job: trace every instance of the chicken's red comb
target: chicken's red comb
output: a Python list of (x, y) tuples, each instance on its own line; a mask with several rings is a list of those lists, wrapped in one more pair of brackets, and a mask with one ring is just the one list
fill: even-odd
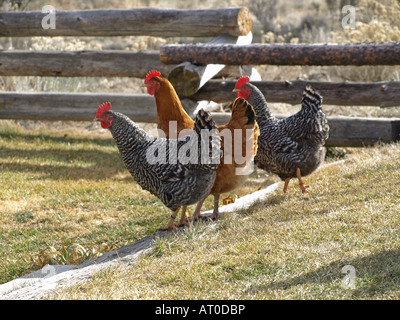
[(145, 79), (145, 83), (147, 82), (154, 77), (160, 76), (162, 74), (158, 71), (156, 70), (152, 70), (148, 72)]
[(110, 102), (106, 102), (102, 104), (98, 107), (98, 109), (96, 115), (96, 117), (99, 117), (102, 113), (111, 109), (111, 104)]
[(239, 88), (245, 83), (249, 82), (249, 80), (250, 80), (248, 76), (244, 76), (240, 78), (239, 78), (236, 84), (235, 83), (235, 88)]

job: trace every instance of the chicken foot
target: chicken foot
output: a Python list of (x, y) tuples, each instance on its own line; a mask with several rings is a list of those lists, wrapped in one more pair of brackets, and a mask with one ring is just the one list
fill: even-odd
[(190, 212), (187, 207), (188, 206), (182, 206), (181, 218), (178, 224), (175, 224), (174, 222), (178, 213), (181, 208), (178, 208), (171, 216), (171, 218), (167, 226), (164, 228), (159, 229), (159, 230), (164, 231), (170, 231), (179, 227), (185, 226), (189, 226), (188, 220), (186, 216), (186, 211)]
[(301, 173), (300, 168), (297, 168), (296, 175), (297, 173), (297, 177), (299, 181), (300, 188), (302, 191), (302, 193), (308, 193), (307, 188), (309, 188), (309, 186), (307, 185), (305, 186), (301, 178)]
[(189, 214), (190, 217), (192, 215), (187, 207), (188, 206), (183, 206), (182, 209), (181, 217), (179, 223), (175, 226), (180, 227), (185, 226), (189, 226), (188, 219), (186, 216), (186, 210)]
[(205, 198), (201, 200), (197, 203), (197, 204), (194, 212), (191, 218), (191, 221), (196, 221), (200, 219), (201, 219), (201, 214), (200, 216), (201, 208), (206, 198)]
[(214, 195), (214, 208), (213, 213), (212, 215), (208, 217), (208, 219), (213, 220), (215, 220), (219, 218), (220, 217), (219, 210), (219, 199), (220, 195), (218, 194), (216, 195)]
[[(302, 193), (308, 193), (307, 188), (309, 188), (309, 186), (307, 185), (305, 186), (303, 182), (301, 177), (301, 173), (300, 168), (297, 168), (296, 173), (297, 177), (299, 181), (300, 188), (302, 191)], [(285, 181), (283, 191), (283, 193), (286, 193), (288, 188), (289, 183), (291, 179), (290, 177), (288, 178), (286, 178)]]
[(289, 183), (291, 179), (290, 177), (288, 178), (287, 179), (286, 177), (284, 186), (283, 191), (283, 193), (286, 193), (288, 188)]
[(210, 216), (205, 217), (201, 217), (200, 213), (203, 202), (204, 204), (205, 198), (203, 200), (199, 201), (194, 212), (191, 220), (194, 221), (196, 221), (200, 219), (204, 219), (213, 220), (218, 219), (220, 215), (219, 212), (218, 208), (219, 206), (219, 199), (220, 195), (214, 195), (214, 207), (213, 214)]
[(166, 227), (158, 229), (160, 230), (158, 231), (170, 231), (174, 229), (178, 229), (177, 228), (174, 222), (174, 221), (178, 213), (181, 208), (180, 207), (175, 211), (174, 211), (169, 222)]

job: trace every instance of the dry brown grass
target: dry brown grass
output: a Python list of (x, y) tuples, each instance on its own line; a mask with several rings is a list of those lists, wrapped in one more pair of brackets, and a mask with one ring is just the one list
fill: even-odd
[[(140, 260), (134, 267), (113, 269), (94, 278), (92, 283), (60, 293), (56, 297), (85, 298), (179, 298), (183, 295), (188, 298), (261, 298), (311, 298), (399, 298), (398, 221), (393, 212), (398, 212), (398, 145), (356, 150), (344, 163), (324, 168), (310, 178), (313, 193), (301, 197), (292, 186), (289, 195), (274, 194), (265, 202), (246, 212), (231, 215), (216, 223), (202, 225), (157, 242), (153, 254)], [(8, 281), (30, 270), (34, 258), (47, 248), (78, 243), (86, 248), (103, 243), (125, 245), (151, 233), (168, 219), (168, 212), (156, 199), (133, 184), (119, 159), (114, 142), (90, 124), (61, 122), (0, 121), (0, 161), (2, 188), (0, 192), (0, 254), (3, 258), (0, 263), (0, 282)], [(304, 1), (282, 0), (277, 3), (276, 28), (272, 34), (265, 30), (258, 37), (265, 42), (337, 41), (342, 42), (399, 41), (399, 7), (397, 1), (358, 1), (357, 8), (360, 19), (355, 30), (338, 29), (338, 14), (329, 12), (325, 1)], [(0, 77), (0, 91), (44, 91), (144, 93), (140, 79), (111, 78)], [(399, 67), (291, 67), (257, 66), (264, 80), (293, 80), (297, 78), (326, 81), (368, 81), (399, 80)], [(145, 37), (91, 38), (41, 38), (13, 39), (14, 49), (57, 50), (109, 49), (129, 50), (156, 49), (162, 44), (177, 40)], [(58, 9), (130, 8), (148, 6), (183, 8), (205, 8), (250, 5), (250, 1), (127, 1), (90, 0), (78, 2), (69, 0), (31, 1), (27, 9), (39, 11), (44, 4), (52, 4)], [(364, 107), (323, 106), (328, 115), (371, 116), (400, 116), (399, 108), (384, 109)], [(349, 292), (341, 288), (341, 267), (349, 262), (357, 269), (357, 289)], [(260, 172), (238, 191), (238, 195), (249, 193), (260, 186), (275, 180)], [(273, 103), (272, 112), (276, 114), (293, 114), (299, 107)], [(309, 15), (314, 18), (310, 29), (299, 28)], [(0, 49), (8, 49), (9, 39), (4, 37), (0, 42)], [(206, 209), (213, 207), (209, 199), (205, 204)], [(330, 22), (331, 26), (323, 24), (322, 20)]]
[[(128, 266), (124, 265), (109, 269), (93, 277), (91, 281), (58, 292), (52, 297), (58, 299), (398, 299), (400, 295), (399, 251), (400, 235), (398, 215), (399, 209), (399, 167), (400, 145), (395, 144), (355, 150), (343, 161), (324, 166), (305, 181), (311, 185), (309, 194), (304, 195), (299, 192), (298, 186), (291, 184), (288, 195), (283, 195), (280, 189), (272, 194), (266, 201), (244, 211), (226, 215), (219, 221), (209, 224), (199, 224), (182, 232), (157, 240), (151, 254)], [(344, 288), (342, 269), (345, 265), (351, 265), (356, 269), (355, 289)]]

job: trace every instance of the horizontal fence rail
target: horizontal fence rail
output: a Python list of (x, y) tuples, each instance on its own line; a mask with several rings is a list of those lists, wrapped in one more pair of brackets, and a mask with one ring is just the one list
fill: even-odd
[[(326, 142), (326, 146), (331, 147), (361, 147), (376, 144), (378, 141), (387, 143), (400, 140), (400, 119), (390, 118), (368, 118), (346, 117), (327, 117), (330, 128), (328, 140)], [(230, 118), (230, 114), (216, 113), (211, 114), (217, 124), (227, 123)], [(284, 119), (286, 116), (278, 116), (278, 118)]]
[[(216, 64), (227, 65), (217, 76), (235, 77), (241, 73), (237, 66), (250, 66), (266, 64), (277, 65), (323, 65), (327, 66), (346, 65), (358, 66), (365, 65), (400, 65), (400, 44), (394, 42), (374, 44), (228, 44), (167, 45), (161, 46), (160, 51), (42, 51), (26, 51), (18, 50), (0, 51), (0, 76), (100, 77), (129, 77), (144, 78), (149, 70), (158, 69), (166, 78), (176, 65), (183, 63), (191, 63), (197, 66)], [(54, 11), (56, 29), (43, 29), (42, 22), (50, 13), (32, 12), (16, 12), (0, 13), (0, 37), (63, 36), (135, 36), (139, 35), (169, 37), (215, 37), (224, 34), (236, 37), (248, 35), (252, 27), (248, 8), (234, 8), (203, 10), (148, 9), (65, 11)], [(144, 94), (56, 93), (26, 93), (4, 92), (0, 94), (0, 119), (89, 121), (93, 119), (98, 106), (103, 102), (110, 101), (114, 110), (122, 112), (137, 122), (155, 123), (157, 119), (154, 97)], [(378, 82), (374, 83), (352, 82), (319, 82), (299, 81), (263, 81), (253, 82), (266, 96), (267, 101), (300, 105), (303, 91), (306, 85), (310, 84), (322, 94), (324, 104), (336, 105), (393, 107), (400, 106), (400, 82)], [(327, 146), (357, 147), (373, 144), (379, 141), (385, 142), (398, 141), (400, 134), (400, 119), (339, 117), (327, 117), (331, 128)], [(233, 101), (236, 96), (232, 91), (237, 80), (210, 80), (203, 85), (200, 90), (186, 98), (196, 101), (206, 100), (220, 102)], [(231, 118), (229, 113), (214, 113), (213, 117), (219, 125), (225, 123)], [(183, 76), (182, 81), (188, 80)]]
[(10, 50), (6, 51), (0, 51), (0, 75), (7, 76), (44, 76), (77, 77), (133, 77), (144, 78), (150, 69), (149, 68), (157, 69), (164, 74), (168, 74), (174, 66), (161, 64), (159, 57), (159, 51), (152, 50), (146, 51), (134, 51), (134, 52), (118, 50), (90, 51), (35, 51)]
[(169, 64), (178, 64), (187, 61), (200, 65), (211, 64), (242, 65), (242, 64), (253, 65), (318, 65), (322, 66), (343, 65), (351, 65), (355, 66), (368, 65), (400, 65), (400, 43), (394, 42), (390, 43), (340, 44), (259, 44), (239, 45), (227, 44), (223, 45), (201, 44), (171, 44), (160, 46), (160, 58), (162, 63)]
[(245, 35), (251, 31), (252, 23), (249, 10), (245, 7), (193, 10), (163, 9), (148, 8), (138, 9), (108, 10), (55, 11), (55, 29), (46, 29), (42, 27), (42, 20), (51, 18), (48, 13), (36, 12), (14, 12), (0, 13), (0, 36), (15, 37), (50, 36), (142, 36), (179, 37), (212, 37), (224, 34), (228, 34), (236, 36)]
[[(391, 107), (400, 106), (400, 82), (357, 83), (343, 82), (334, 83), (330, 82), (315, 82), (298, 80), (293, 82), (283, 81), (256, 81), (251, 82), (258, 87), (265, 96), (268, 102), (273, 103), (286, 103), (296, 105), (300, 105), (304, 88), (309, 85), (320, 92), (323, 97), (323, 104), (349, 106), (368, 106)], [(212, 80), (207, 83), (195, 94), (188, 98), (194, 101), (200, 101), (205, 100), (219, 102), (217, 103), (233, 101), (236, 97), (237, 93), (232, 92), (236, 81), (230, 81)], [(0, 95), (0, 114), (4, 108), (12, 106), (13, 101), (22, 101), (21, 104), (33, 102), (37, 106), (36, 100), (40, 101), (45, 104), (48, 98), (48, 104), (52, 104), (58, 100), (52, 101), (53, 97), (58, 97), (55, 99), (65, 99), (73, 103), (72, 99), (76, 98), (81, 99), (86, 94), (74, 93), (31, 93), (29, 102), (26, 98), (29, 94), (25, 93), (7, 92), (2, 92)], [(142, 95), (130, 95), (118, 94), (114, 93), (113, 97), (123, 97), (126, 101), (132, 105), (136, 105), (136, 96), (140, 97), (141, 100)], [(101, 99), (108, 94), (93, 93), (87, 95), (89, 104), (95, 98), (99, 97)]]
[[(121, 112), (138, 122), (157, 123), (157, 113), (154, 97), (145, 94), (127, 95), (116, 94), (60, 93), (9, 93), (0, 93), (0, 119), (38, 120), (87, 121), (93, 120), (98, 106), (105, 101), (111, 101), (113, 110)], [(339, 117), (328, 117), (330, 128), (330, 136), (327, 142), (327, 146), (346, 147), (357, 147), (369, 145), (380, 141), (385, 142), (398, 141), (400, 133), (400, 119)], [(212, 113), (214, 120), (219, 124), (227, 123), (230, 118), (230, 113)]]
[[(276, 102), (292, 104), (300, 104), (303, 91), (307, 85), (311, 85), (315, 89), (319, 91), (323, 97), (323, 104), (350, 106), (372, 106), (389, 107), (400, 106), (400, 82), (378, 82), (374, 83), (358, 82), (322, 82), (298, 80), (296, 81), (257, 81), (251, 82), (259, 88), (266, 98), (268, 102)], [(207, 83), (196, 93), (189, 98), (196, 101), (207, 100), (212, 100), (216, 102), (223, 102), (230, 101), (238, 95), (232, 92), (237, 81), (230, 81), (212, 80)]]
[[(160, 71), (165, 78), (176, 65), (165, 65), (159, 61), (159, 50), (131, 51), (118, 50), (88, 51), (50, 51), (0, 50), (0, 76), (39, 76), (62, 77), (127, 77), (144, 78), (149, 71), (154, 69)], [(230, 76), (241, 73), (237, 66), (229, 66), (222, 69), (217, 76), (221, 77)]]
[(113, 109), (133, 117), (137, 122), (152, 122), (156, 121), (156, 107), (154, 97), (147, 94), (139, 94), (131, 95), (120, 94), (78, 93), (24, 93), (4, 92), (0, 94), (0, 119), (39, 120), (48, 120), (52, 121), (59, 120), (84, 121), (89, 121), (94, 119), (97, 108), (101, 103), (108, 101), (112, 103)]

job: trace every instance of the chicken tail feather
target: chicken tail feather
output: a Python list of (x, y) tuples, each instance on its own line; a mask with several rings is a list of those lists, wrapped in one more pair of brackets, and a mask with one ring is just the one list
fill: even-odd
[(202, 109), (201, 108), (197, 114), (194, 125), (194, 129), (199, 135), (201, 131), (201, 129), (206, 129), (210, 130), (218, 128), (215, 122), (212, 118), (209, 112), (206, 111)]
[(245, 122), (242, 124), (247, 126), (248, 125), (252, 126), (255, 124), (256, 116), (255, 112), (252, 106), (244, 98), (239, 97), (238, 96), (233, 103), (232, 108), (232, 119), (236, 119), (243, 118)]
[(320, 110), (322, 110), (322, 97), (318, 91), (314, 89), (309, 85), (308, 85), (303, 92), (302, 107), (303, 109), (307, 109), (316, 113)]
[[(199, 147), (199, 153), (201, 157), (205, 157), (208, 159), (206, 161), (202, 160), (202, 163), (211, 163), (211, 166), (216, 168), (221, 156), (221, 152), (220, 148), (221, 144), (221, 139), (215, 122), (212, 118), (209, 112), (202, 109), (200, 109), (196, 117), (194, 125), (194, 130), (199, 136), (202, 142), (198, 145)], [(206, 135), (202, 134), (201, 130), (207, 130)], [(200, 154), (204, 150), (208, 150), (207, 154)], [(205, 144), (209, 145), (205, 149)]]

